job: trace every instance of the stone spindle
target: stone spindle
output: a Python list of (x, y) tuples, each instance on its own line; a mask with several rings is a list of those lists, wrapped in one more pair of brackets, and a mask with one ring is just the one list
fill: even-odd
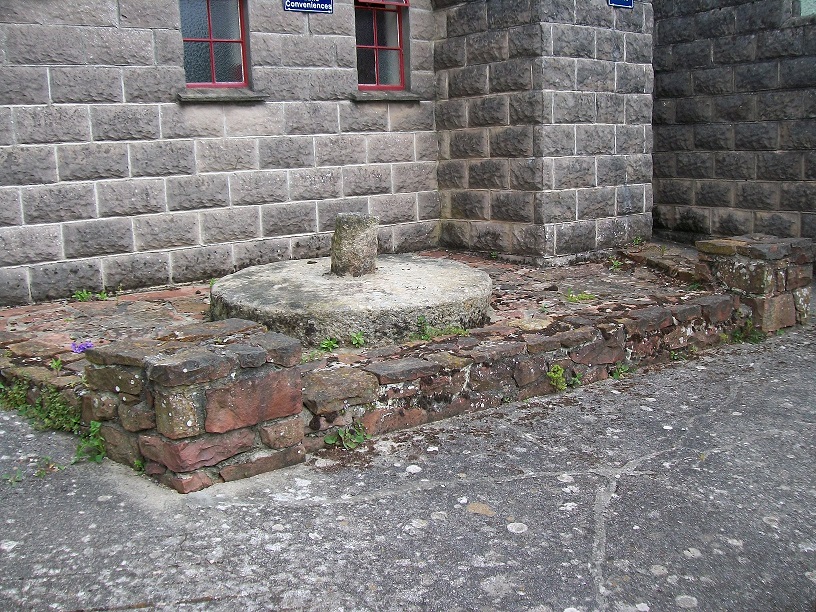
[(357, 277), (372, 273), (376, 270), (376, 261), (378, 245), (378, 230), (379, 218), (374, 216), (355, 213), (340, 213), (337, 217), (331, 247), (331, 273), (340, 276), (349, 276)]

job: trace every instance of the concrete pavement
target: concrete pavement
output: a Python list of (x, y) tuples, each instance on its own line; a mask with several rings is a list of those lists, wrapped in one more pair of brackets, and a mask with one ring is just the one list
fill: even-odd
[(48, 463), (66, 464), (74, 452), (75, 439), (60, 434), (35, 432), (14, 413), (0, 412), (0, 610), (266, 610), (426, 610), (645, 611), (684, 610), (813, 612), (816, 593), (816, 334), (812, 326), (789, 331), (762, 344), (725, 346), (702, 357), (572, 391), (393, 434), (371, 442), (364, 452), (326, 451), (310, 458), (307, 464), (183, 496), (158, 486), (116, 463), (78, 464), (48, 474)]

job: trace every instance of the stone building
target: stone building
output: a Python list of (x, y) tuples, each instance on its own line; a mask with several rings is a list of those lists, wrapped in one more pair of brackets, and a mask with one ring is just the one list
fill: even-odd
[(816, 238), (816, 3), (812, 0), (783, 0), (691, 2), (655, 0), (656, 35), (655, 44), (654, 182), (655, 228), (682, 239), (705, 235), (738, 235), (750, 232), (771, 233), (779, 236)]
[(76, 0), (0, 0), (0, 305), (67, 297), (77, 290), (125, 289), (207, 279), (264, 262), (326, 255), (336, 213), (361, 210), (381, 217), (380, 251), (397, 253), (440, 245), (500, 252), (540, 260), (611, 247), (651, 233), (652, 4), (636, 1), (632, 9), (610, 7), (603, 0)]

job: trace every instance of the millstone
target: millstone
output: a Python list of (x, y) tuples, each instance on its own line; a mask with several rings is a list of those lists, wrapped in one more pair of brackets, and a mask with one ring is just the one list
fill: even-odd
[(368, 345), (400, 342), (416, 331), (420, 317), (436, 328), (455, 326), (469, 329), (486, 323), (492, 282), (486, 273), (457, 262), (408, 254), (378, 257), (376, 273), (358, 277), (339, 277), (330, 273), (331, 259), (285, 261), (245, 269), (213, 283), (211, 297), (211, 315), (214, 320), (236, 317), (258, 321), (273, 330), (298, 338), (307, 345), (315, 346), (327, 338), (335, 338), (342, 344), (349, 344), (350, 334), (362, 332)]

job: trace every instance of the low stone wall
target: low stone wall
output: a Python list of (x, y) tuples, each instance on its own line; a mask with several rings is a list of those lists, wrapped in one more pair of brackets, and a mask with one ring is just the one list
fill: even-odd
[(785, 239), (767, 235), (756, 234), (724, 239), (713, 239), (696, 242), (699, 256), (698, 274), (715, 282), (741, 297), (742, 301), (753, 310), (753, 324), (765, 333), (799, 324), (806, 324), (809, 317), (813, 276), (813, 245), (811, 239), (793, 238)]
[(559, 318), (543, 330), (528, 333), (515, 328), (497, 326), (471, 330), (470, 334), (331, 356), (302, 364), (300, 342), (245, 320), (235, 319), (186, 326), (165, 337), (150, 342), (117, 342), (89, 350), (85, 378), (89, 390), (82, 402), (83, 422), (100, 421), (108, 458), (139, 468), (182, 494), (301, 462), (307, 453), (323, 447), (326, 433), (359, 421), (372, 436), (557, 391), (561, 383), (585, 384), (609, 377), (624, 364), (663, 361), (686, 349), (720, 343), (726, 333), (743, 324), (748, 313), (732, 295), (709, 295), (684, 301), (680, 298), (662, 305), (614, 312), (593, 319), (577, 316)]

